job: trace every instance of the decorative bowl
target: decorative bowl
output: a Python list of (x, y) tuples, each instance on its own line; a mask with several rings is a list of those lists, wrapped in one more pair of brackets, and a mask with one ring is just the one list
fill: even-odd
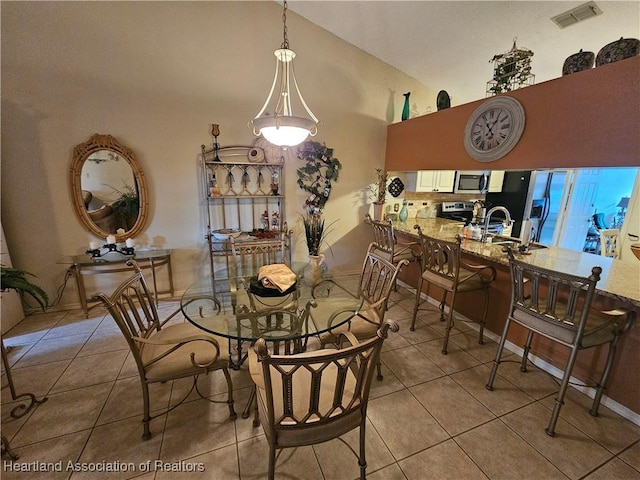
[(231, 237), (236, 238), (241, 235), (241, 231), (237, 229), (220, 229), (211, 232), (215, 240), (223, 241), (227, 240)]

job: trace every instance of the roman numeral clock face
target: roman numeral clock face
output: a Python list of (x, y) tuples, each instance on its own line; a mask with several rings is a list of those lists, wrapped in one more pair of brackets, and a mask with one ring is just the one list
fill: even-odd
[(511, 97), (504, 96), (488, 100), (477, 109), (471, 116), (465, 129), (464, 143), (468, 154), (477, 161), (488, 162), (496, 160), (507, 154), (516, 144), (523, 133), (525, 121), (524, 110), (521, 104)]

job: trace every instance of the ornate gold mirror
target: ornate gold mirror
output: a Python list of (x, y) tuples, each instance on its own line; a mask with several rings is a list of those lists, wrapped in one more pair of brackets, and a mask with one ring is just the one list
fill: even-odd
[(148, 195), (144, 175), (131, 149), (121, 144), (111, 135), (94, 134), (87, 142), (77, 145), (74, 149), (69, 175), (71, 196), (75, 212), (83, 225), (92, 233), (98, 237), (105, 238), (109, 235), (115, 235), (118, 242), (134, 237), (141, 232), (145, 225), (148, 214)]

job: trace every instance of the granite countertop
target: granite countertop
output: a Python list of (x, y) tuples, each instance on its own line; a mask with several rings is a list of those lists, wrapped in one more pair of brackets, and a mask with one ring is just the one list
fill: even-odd
[[(520, 260), (552, 270), (583, 276), (590, 276), (592, 268), (597, 265), (603, 268), (601, 279), (595, 288), (600, 294), (632, 304), (636, 308), (640, 308), (640, 262), (628, 262), (589, 253), (585, 253), (556, 247), (549, 247), (531, 250), (527, 255), (517, 255)], [(405, 222), (394, 221), (394, 229), (398, 232), (417, 238), (417, 232), (413, 225), (419, 225), (424, 234), (443, 239), (454, 240), (457, 233), (462, 234), (463, 223), (440, 218), (423, 219), (410, 219)], [(494, 245), (468, 239), (463, 239), (462, 246), (463, 253), (476, 257), (480, 260), (486, 260), (508, 266), (508, 255), (502, 251), (503, 245)]]

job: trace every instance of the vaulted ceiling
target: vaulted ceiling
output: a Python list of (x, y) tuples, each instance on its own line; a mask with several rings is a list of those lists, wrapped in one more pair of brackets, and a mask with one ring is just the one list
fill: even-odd
[[(561, 29), (550, 18), (586, 3), (583, 1), (432, 1), (428, 0), (408, 1), (325, 1), (319, 0), (303, 1), (289, 0), (289, 9), (348, 42), (406, 73), (436, 91), (443, 89), (449, 93), (453, 106), (484, 98), (487, 83), (492, 77), (493, 70), (490, 61), (494, 55), (510, 50), (517, 36), (517, 46), (533, 50), (532, 67), (536, 83), (560, 77), (564, 60), (581, 49), (597, 53), (605, 45), (620, 38), (640, 38), (640, 4), (637, 0), (624, 2), (596, 0), (596, 5), (603, 13)], [(295, 32), (289, 33), (295, 50)]]

